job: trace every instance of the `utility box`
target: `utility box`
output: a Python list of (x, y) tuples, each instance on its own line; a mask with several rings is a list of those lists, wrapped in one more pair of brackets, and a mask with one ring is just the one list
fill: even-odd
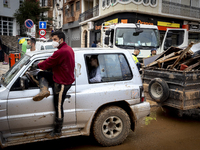
[(19, 53), (10, 53), (9, 56), (9, 64), (11, 68), (21, 57), (21, 54)]

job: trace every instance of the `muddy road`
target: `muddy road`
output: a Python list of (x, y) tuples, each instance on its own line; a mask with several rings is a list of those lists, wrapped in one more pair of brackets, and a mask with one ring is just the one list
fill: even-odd
[(69, 138), (50, 141), (40, 142), (22, 145), (9, 147), (4, 150), (15, 150), (13, 149), (22, 150), (32, 149), (51, 150), (94, 150), (92, 149), (99, 150), (162, 150), (200, 150), (200, 116), (198, 115), (190, 116), (186, 115), (181, 118), (178, 117), (176, 113), (172, 112), (171, 113), (167, 111), (165, 112), (160, 108), (156, 107), (152, 107), (150, 116), (140, 120), (138, 124), (135, 132), (131, 131), (129, 135), (123, 144), (118, 146), (110, 147), (102, 147), (98, 145), (92, 137), (84, 137), (86, 136), (78, 137), (73, 137)]

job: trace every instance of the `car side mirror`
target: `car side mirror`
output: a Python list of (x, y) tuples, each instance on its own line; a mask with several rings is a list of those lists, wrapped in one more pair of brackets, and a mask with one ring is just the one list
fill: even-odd
[(173, 34), (173, 32), (172, 31), (168, 31), (167, 34), (167, 38), (171, 38)]
[(23, 76), (20, 78), (20, 89), (25, 90), (23, 89), (28, 89), (28, 81), (27, 77)]
[(105, 35), (110, 35), (111, 30), (110, 32), (110, 30), (106, 30)]
[(164, 50), (166, 50), (170, 47), (172, 46), (172, 39), (170, 38), (166, 38), (166, 40), (164, 46)]
[(104, 42), (104, 44), (109, 45), (109, 37), (105, 37)]
[(23, 77), (19, 77), (12, 86), (11, 89), (11, 91), (20, 90), (28, 89), (28, 80), (24, 75)]

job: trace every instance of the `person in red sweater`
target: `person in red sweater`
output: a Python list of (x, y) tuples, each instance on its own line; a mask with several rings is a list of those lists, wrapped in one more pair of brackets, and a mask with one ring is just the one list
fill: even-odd
[[(54, 52), (52, 56), (42, 62), (41, 62), (35, 65), (40, 69), (44, 70), (39, 72), (38, 75), (39, 84), (40, 88), (40, 93), (34, 97), (33, 98), (34, 101), (39, 101), (43, 99), (45, 97), (49, 97), (50, 93), (47, 86), (52, 85), (53, 89), (54, 99), (54, 105), (56, 113), (55, 123), (54, 130), (47, 136), (53, 137), (57, 136), (61, 136), (62, 134), (61, 130), (62, 130), (63, 119), (64, 115), (63, 110), (63, 105), (67, 92), (70, 88), (72, 84), (75, 80), (74, 75), (75, 62), (73, 49), (65, 43), (65, 36), (63, 32), (61, 31), (56, 31), (51, 34), (53, 42), (52, 43), (53, 47), (58, 48), (58, 50)], [(51, 71), (53, 72), (47, 71), (45, 71), (49, 69), (53, 70)]]

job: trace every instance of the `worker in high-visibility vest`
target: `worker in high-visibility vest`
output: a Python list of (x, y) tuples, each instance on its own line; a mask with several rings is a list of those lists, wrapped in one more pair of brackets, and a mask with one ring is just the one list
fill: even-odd
[(157, 49), (156, 48), (152, 48), (151, 50), (151, 54), (147, 56), (150, 57), (156, 55), (157, 51)]
[(139, 49), (135, 49), (134, 52), (133, 54), (132, 52), (132, 56), (135, 63), (138, 69), (139, 71), (141, 66), (141, 65), (138, 60), (137, 57), (139, 55), (140, 51)]

